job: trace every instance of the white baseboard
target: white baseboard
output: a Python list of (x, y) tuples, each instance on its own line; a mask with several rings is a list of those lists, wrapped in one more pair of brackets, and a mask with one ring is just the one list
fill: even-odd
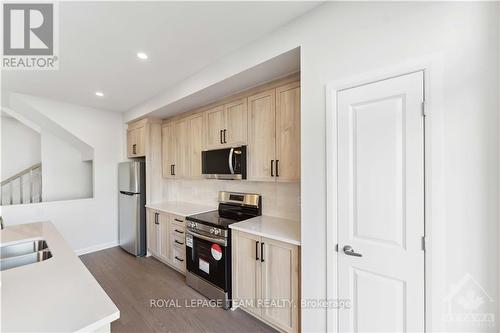
[(117, 241), (112, 242), (106, 243), (96, 245), (89, 247), (77, 250), (75, 252), (77, 256), (94, 252), (98, 251), (117, 246), (119, 245)]

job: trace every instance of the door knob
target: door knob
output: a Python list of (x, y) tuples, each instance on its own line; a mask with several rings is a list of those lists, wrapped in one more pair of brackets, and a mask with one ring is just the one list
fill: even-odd
[(349, 245), (347, 245), (343, 247), (343, 252), (347, 255), (351, 256), (362, 257), (362, 254), (355, 252), (353, 248)]

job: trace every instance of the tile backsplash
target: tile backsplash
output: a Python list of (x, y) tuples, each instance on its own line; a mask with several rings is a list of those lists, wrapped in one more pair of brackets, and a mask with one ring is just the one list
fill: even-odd
[(228, 191), (250, 193), (254, 193), (262, 195), (263, 207), (263, 214), (266, 215), (280, 217), (300, 221), (300, 182), (286, 183), (262, 182), (240, 181), (214, 180), (179, 180), (163, 179), (163, 199), (167, 201), (183, 201), (217, 206), (217, 196), (219, 191)]

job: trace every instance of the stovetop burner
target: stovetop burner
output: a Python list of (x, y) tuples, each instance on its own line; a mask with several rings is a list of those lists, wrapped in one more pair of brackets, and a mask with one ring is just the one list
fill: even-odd
[(261, 215), (262, 208), (260, 195), (225, 192), (219, 192), (219, 210), (193, 215), (186, 218), (189, 221), (200, 223), (227, 230), (230, 224), (249, 219)]

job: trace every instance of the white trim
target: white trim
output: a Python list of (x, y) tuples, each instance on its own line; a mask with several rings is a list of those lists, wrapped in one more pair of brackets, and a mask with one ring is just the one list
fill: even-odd
[[(425, 134), (425, 231), (426, 243), (425, 266), (425, 326), (427, 332), (443, 330), (440, 318), (433, 318), (432, 313), (441, 312), (433, 310), (433, 306), (441, 306), (442, 302), (437, 291), (443, 285), (444, 278), (441, 267), (444, 262), (444, 249), (446, 245), (446, 234), (444, 230), (443, 216), (445, 212), (443, 159), (444, 147), (443, 143), (445, 134), (443, 106), (443, 71), (444, 67), (442, 54), (438, 53), (419, 59), (410, 60), (395, 66), (391, 66), (355, 76), (334, 81), (326, 84), (326, 141), (327, 213), (327, 299), (336, 300), (338, 295), (337, 284), (337, 253), (334, 248), (337, 243), (337, 105), (337, 93), (341, 90), (390, 78), (422, 70), (424, 71), (424, 80), (426, 107)], [(327, 332), (338, 332), (337, 309), (329, 309), (327, 311)]]
[(94, 252), (106, 249), (117, 246), (119, 245), (118, 241), (112, 241), (114, 242), (110, 242), (96, 245), (81, 249), (75, 251), (75, 254), (78, 256)]

